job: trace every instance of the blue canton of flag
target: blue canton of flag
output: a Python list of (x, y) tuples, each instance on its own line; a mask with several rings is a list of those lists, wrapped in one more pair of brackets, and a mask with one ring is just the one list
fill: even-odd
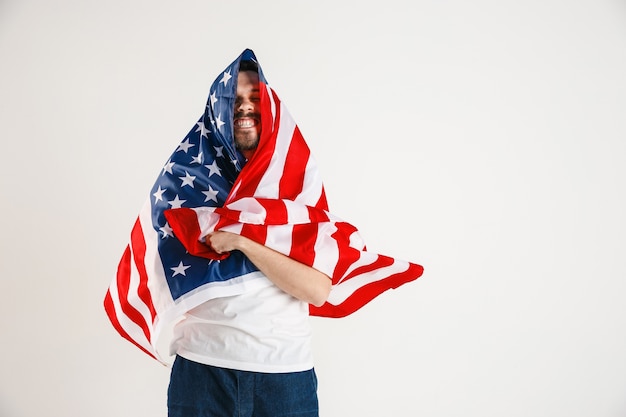
[[(207, 299), (241, 293), (252, 286), (268, 286), (268, 281), (241, 252), (233, 252), (226, 260), (214, 261), (190, 255), (173, 233), (163, 214), (166, 209), (190, 207), (219, 207), (223, 205), (238, 175), (247, 160), (235, 149), (233, 137), (233, 114), (239, 65), (242, 60), (257, 60), (252, 50), (246, 50), (230, 64), (212, 84), (204, 113), (178, 146), (163, 167), (139, 215), (131, 233), (130, 242), (121, 259), (116, 276), (109, 288), (104, 301), (105, 309), (113, 325), (119, 333), (149, 355), (162, 361), (154, 346), (163, 326)], [(265, 79), (259, 67), (259, 79), (265, 83)]]
[[(222, 281), (257, 270), (239, 251), (224, 260), (207, 264), (207, 260), (187, 254), (185, 249), (178, 239), (174, 238), (172, 232), (163, 214), (165, 209), (185, 207), (222, 207), (238, 174), (245, 163), (245, 159), (234, 147), (232, 129), (233, 111), (236, 94), (236, 80), (240, 60), (256, 60), (251, 50), (246, 50), (239, 60), (232, 63), (215, 81), (211, 87), (204, 115), (189, 132), (165, 165), (151, 192), (152, 196), (152, 222), (161, 238), (158, 244), (158, 251), (165, 270), (165, 274), (173, 298), (177, 299), (187, 293), (209, 282)], [(259, 69), (261, 81), (265, 81)]]

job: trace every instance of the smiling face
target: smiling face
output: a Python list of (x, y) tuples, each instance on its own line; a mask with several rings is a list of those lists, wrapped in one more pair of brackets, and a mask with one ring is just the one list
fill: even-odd
[(240, 71), (238, 76), (237, 87), (237, 95), (234, 108), (234, 117), (233, 124), (235, 145), (242, 153), (246, 159), (250, 158), (256, 149), (258, 144), (261, 130), (260, 101), (259, 82), (258, 73), (251, 71)]

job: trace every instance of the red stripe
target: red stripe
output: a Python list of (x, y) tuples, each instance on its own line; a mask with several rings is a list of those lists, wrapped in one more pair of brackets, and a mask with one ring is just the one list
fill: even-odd
[(303, 138), (298, 127), (296, 125), (288, 150), (282, 176), (279, 182), (279, 198), (295, 199), (303, 190), (306, 172), (306, 168), (310, 155), (310, 151)]
[(131, 233), (131, 243), (133, 250), (135, 264), (139, 273), (140, 279), (137, 292), (140, 299), (148, 308), (150, 312), (152, 321), (150, 322), (153, 323), (156, 316), (156, 311), (152, 299), (151, 293), (148, 287), (148, 282), (149, 278), (146, 270), (145, 263), (146, 246), (145, 237), (139, 220), (138, 218)]
[(313, 223), (323, 223), (330, 222), (327, 212), (322, 209), (315, 207), (307, 206), (308, 213), (310, 221)]
[(239, 223), (241, 214), (242, 212), (239, 210), (235, 210), (224, 207), (220, 207), (215, 209), (215, 213), (220, 215), (219, 219), (216, 224), (214, 228), (215, 230), (219, 230), (227, 226), (234, 224)]
[(318, 231), (318, 224), (302, 224), (300, 225), (294, 225), (292, 233), (292, 245), (289, 257), (295, 259), (304, 264), (311, 266), (314, 264), (315, 257), (316, 255), (314, 249)]
[(111, 296), (110, 291), (107, 291), (104, 301), (104, 306), (110, 321), (114, 327), (122, 337), (126, 339), (136, 346), (141, 350), (153, 358), (158, 360), (156, 356), (151, 352), (146, 349), (135, 341), (122, 327), (115, 313), (115, 307)]
[(408, 270), (391, 275), (381, 280), (372, 282), (360, 287), (356, 290), (342, 303), (337, 306), (327, 303), (320, 307), (310, 306), (309, 311), (310, 315), (335, 318), (342, 318), (355, 312), (387, 290), (394, 289), (404, 284), (417, 279), (423, 274), (423, 267), (419, 265), (410, 263)]
[(138, 286), (137, 292), (140, 299), (149, 309), (151, 316), (151, 323), (154, 323), (156, 312), (152, 299), (151, 293), (148, 286), (149, 277), (145, 265), (145, 258), (146, 248), (145, 237), (140, 223), (138, 219), (132, 232), (131, 233), (131, 244), (133, 248), (134, 260), (139, 273), (140, 280)]
[[(169, 209), (164, 211), (165, 218), (172, 229), (174, 234), (179, 241), (184, 245), (188, 252), (192, 255), (215, 260), (225, 259), (228, 255), (226, 254), (218, 254), (208, 245), (198, 240), (200, 236), (201, 232), (198, 220), (198, 214), (195, 210), (188, 208), (178, 208), (176, 209)], [(229, 223), (233, 223), (231, 220)]]
[(288, 223), (288, 212), (286, 206), (282, 200), (270, 199), (256, 199), (257, 202), (263, 206), (266, 212), (266, 218), (264, 222), (265, 226), (276, 225), (284, 225)]
[(276, 141), (280, 119), (280, 103), (275, 95), (276, 105), (276, 114), (273, 123), (272, 119), (270, 99), (264, 84), (261, 90), (261, 122), (262, 128), (261, 135), (258, 146), (250, 160), (244, 167), (240, 173), (233, 187), (231, 194), (227, 197), (225, 205), (236, 199), (237, 195), (246, 196), (252, 196), (256, 195), (257, 188), (272, 159), (276, 145)]
[[(127, 318), (139, 326), (142, 330), (147, 340), (151, 341), (151, 333), (148, 324), (141, 313), (133, 306), (128, 302), (131, 272), (131, 251), (130, 246), (127, 246), (118, 267), (117, 278), (117, 284), (119, 300), (122, 311)], [(145, 243), (143, 240), (143, 236), (138, 218), (131, 233), (131, 243), (135, 252), (133, 261), (137, 264), (138, 259), (141, 265), (145, 254)], [(152, 314), (154, 314), (154, 309), (151, 302), (151, 298), (149, 294), (139, 298), (145, 303), (145, 297), (150, 303), (149, 307)], [(145, 272), (145, 268), (140, 269), (140, 280), (147, 280), (147, 276)]]
[(339, 258), (332, 277), (333, 284), (337, 284), (342, 278), (346, 272), (360, 257), (360, 251), (354, 248), (350, 247), (350, 235), (355, 232), (356, 228), (350, 224), (345, 222), (336, 222), (337, 231), (331, 236), (336, 240), (339, 253)]
[(267, 234), (267, 227), (263, 225), (244, 224), (241, 231), (241, 235), (251, 239), (256, 242), (264, 245), (266, 240)]
[(317, 208), (328, 211), (329, 210), (325, 192), (324, 188), (322, 186), (322, 192), (318, 201), (315, 206)]
[(374, 271), (378, 269), (387, 267), (392, 265), (395, 261), (394, 259), (386, 256), (381, 255), (377, 255), (377, 259), (373, 262), (367, 265), (363, 265), (354, 269), (354, 270), (344, 277), (344, 281), (348, 280), (353, 277), (361, 275)]

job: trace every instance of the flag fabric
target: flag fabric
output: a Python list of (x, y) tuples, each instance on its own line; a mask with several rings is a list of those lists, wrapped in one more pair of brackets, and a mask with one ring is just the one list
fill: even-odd
[(314, 159), (297, 125), (274, 91), (269, 86), (259, 65), (261, 100), (261, 136), (257, 150), (248, 162), (234, 147), (232, 122), (239, 63), (244, 60), (257, 61), (253, 52), (247, 48), (212, 84), (204, 113), (165, 163), (131, 231), (130, 241), (121, 258), (117, 272), (105, 296), (105, 310), (111, 322), (120, 335), (157, 360), (164, 362), (156, 347), (158, 337), (163, 328), (197, 305), (214, 298), (241, 294), (251, 289), (271, 284), (240, 251), (219, 255), (202, 242), (203, 237), (216, 230), (238, 233), (319, 270), (331, 278), (333, 286), (327, 302), (321, 307), (310, 306), (310, 315), (326, 317), (341, 317), (351, 314), (385, 291), (417, 279), (423, 272), (421, 265), (369, 252), (355, 227), (330, 213), (321, 177)]

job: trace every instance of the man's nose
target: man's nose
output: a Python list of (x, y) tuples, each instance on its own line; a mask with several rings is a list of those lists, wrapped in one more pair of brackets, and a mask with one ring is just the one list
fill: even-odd
[(235, 110), (238, 111), (250, 111), (254, 110), (254, 106), (251, 100), (247, 99), (242, 99), (237, 105)]

